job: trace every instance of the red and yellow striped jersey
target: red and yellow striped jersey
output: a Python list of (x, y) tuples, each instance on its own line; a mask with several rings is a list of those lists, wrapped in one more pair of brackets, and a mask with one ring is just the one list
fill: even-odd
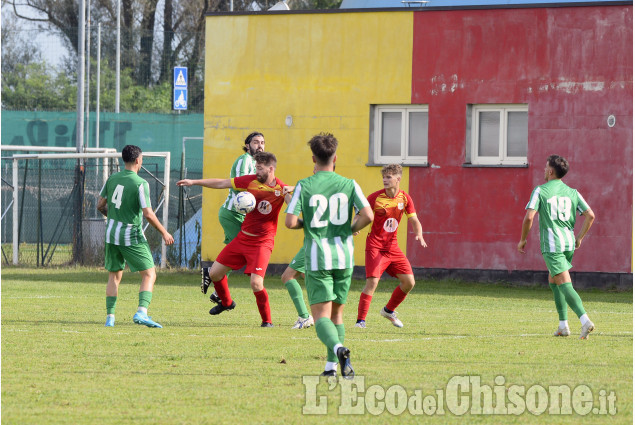
[(368, 200), (374, 214), (374, 220), (366, 241), (366, 249), (373, 249), (390, 250), (397, 242), (396, 232), (404, 212), (407, 218), (417, 214), (411, 197), (404, 190), (399, 190), (395, 197), (389, 198), (384, 188), (368, 196)]
[(264, 183), (258, 181), (256, 175), (246, 175), (230, 179), (235, 190), (242, 191), (248, 191), (253, 194), (256, 199), (256, 208), (245, 216), (245, 220), (242, 224), (241, 229), (250, 234), (267, 238), (273, 239), (277, 231), (278, 219), (279, 213), (284, 203), (283, 188), (286, 185), (276, 177), (275, 181), (275, 185), (271, 187)]

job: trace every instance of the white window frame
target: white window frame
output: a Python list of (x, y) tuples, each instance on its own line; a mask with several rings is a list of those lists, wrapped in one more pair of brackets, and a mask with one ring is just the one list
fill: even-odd
[[(428, 155), (422, 156), (414, 156), (408, 155), (409, 145), (409, 118), (411, 112), (424, 112), (428, 114), (428, 124), (429, 122), (429, 109), (427, 105), (375, 105), (374, 126), (375, 129), (373, 140), (374, 163), (379, 164), (390, 164), (394, 163), (410, 165), (428, 165)], [(401, 156), (391, 156), (381, 155), (382, 137), (382, 112), (401, 112)], [(428, 139), (428, 150), (429, 148), (429, 137)], [(428, 138), (429, 131), (426, 135)]]
[[(524, 112), (528, 113), (528, 105), (524, 104), (474, 104), (472, 108), (471, 150), (471, 163), (477, 165), (527, 165), (527, 157), (507, 157), (507, 134), (508, 112)], [(478, 156), (479, 131), (479, 112), (499, 112), (501, 118), (499, 124), (499, 156)]]

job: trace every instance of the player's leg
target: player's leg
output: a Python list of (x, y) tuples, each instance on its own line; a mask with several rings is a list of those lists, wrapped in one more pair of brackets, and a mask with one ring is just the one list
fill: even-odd
[(118, 247), (118, 246), (109, 243), (105, 243), (105, 269), (109, 271), (109, 277), (106, 289), (106, 303), (107, 317), (105, 326), (109, 327), (113, 327), (115, 322), (115, 310), (118, 293), (118, 289), (122, 276), (125, 265), (125, 260)]
[(268, 294), (264, 285), (264, 276), (254, 273), (250, 274), (250, 284), (255, 297), (259, 313), (262, 320), (261, 327), (273, 327), (271, 316)]
[(549, 286), (552, 291), (556, 308), (557, 314), (558, 312), (559, 322), (558, 329), (554, 332), (554, 336), (565, 336), (565, 337), (570, 335), (570, 331), (568, 323), (568, 310), (566, 300), (564, 294), (559, 289), (558, 285), (556, 285), (553, 277), (550, 273), (548, 277)]
[(239, 238), (244, 239), (243, 249), (246, 263), (245, 274), (250, 274), (250, 282), (262, 320), (261, 327), (273, 327), (270, 310), (268, 294), (264, 286), (264, 279), (273, 247), (273, 241), (263, 241), (259, 238), (241, 235)]
[(333, 278), (333, 290), (335, 297), (331, 309), (331, 320), (334, 324), (337, 330), (340, 343), (334, 347), (334, 351), (337, 356), (338, 361), (340, 365), (340, 371), (343, 377), (350, 379), (354, 377), (355, 373), (350, 362), (350, 350), (343, 345), (345, 336), (343, 320), (343, 312), (350, 288), (353, 268), (338, 270), (332, 270)]
[(301, 287), (296, 278), (300, 273), (305, 273), (304, 260), (304, 248), (301, 248), (289, 265), (282, 274), (281, 279), (286, 288), (298, 314), (298, 319), (292, 327), (292, 329), (300, 329), (307, 328), (313, 325), (314, 321), (307, 308)]
[(132, 272), (139, 272), (142, 279), (139, 292), (139, 298), (138, 309), (133, 318), (133, 322), (139, 324), (154, 328), (163, 328), (160, 324), (152, 320), (147, 314), (148, 309), (152, 299), (154, 285), (156, 278), (154, 263), (148, 243), (144, 243), (120, 248)]
[[(210, 278), (219, 297), (222, 303), (219, 303), (208, 312), (212, 315), (216, 315), (226, 310), (230, 310), (234, 309), (236, 304), (231, 297), (231, 296), (228, 286), (227, 272), (232, 269), (219, 261), (219, 257), (210, 268)], [(221, 254), (225, 251), (224, 249)]]
[(384, 317), (391, 321), (394, 326), (401, 328), (403, 324), (397, 317), (396, 309), (403, 301), (415, 285), (414, 275), (410, 263), (401, 250), (398, 249), (388, 254), (391, 260), (390, 264), (386, 270), (390, 276), (397, 277), (400, 283), (394, 290), (388, 303), (381, 309), (380, 314)]
[(390, 264), (388, 257), (380, 251), (375, 249), (367, 249), (365, 253), (366, 284), (360, 295), (358, 306), (358, 313), (355, 327), (365, 328), (366, 326), (365, 320), (375, 291), (381, 276), (386, 269)]

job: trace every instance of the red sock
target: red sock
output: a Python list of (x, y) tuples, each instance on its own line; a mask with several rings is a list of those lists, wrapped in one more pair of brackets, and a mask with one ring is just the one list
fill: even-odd
[(398, 285), (393, 292), (389, 301), (386, 306), (386, 309), (393, 311), (397, 308), (406, 297), (408, 293), (404, 293)]
[(263, 322), (272, 323), (269, 303), (267, 291), (264, 287), (262, 290), (254, 293), (256, 300), (259, 312), (261, 316)]
[(228, 283), (227, 276), (223, 276), (221, 280), (213, 283), (216, 291), (219, 297), (222, 301), (222, 305), (226, 307), (230, 306), (233, 301), (231, 297), (230, 292), (228, 287)]
[(372, 295), (368, 295), (362, 292), (360, 295), (360, 298), (358, 306), (358, 315), (357, 320), (365, 320), (372, 300)]

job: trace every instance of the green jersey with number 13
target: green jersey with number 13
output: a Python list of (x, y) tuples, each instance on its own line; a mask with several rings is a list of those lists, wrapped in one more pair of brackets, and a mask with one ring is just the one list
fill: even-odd
[(559, 179), (555, 179), (534, 188), (526, 208), (538, 211), (540, 230), (541, 252), (562, 252), (575, 250), (575, 236), (573, 231), (576, 220), (576, 211), (581, 214), (588, 210), (589, 206), (577, 190), (571, 188)]
[(305, 266), (307, 271), (328, 270), (352, 268), (354, 264), (354, 248), (351, 224), (353, 213), (353, 206), (359, 210), (370, 205), (358, 184), (354, 180), (342, 177), (334, 172), (320, 171), (311, 176), (299, 181), (296, 185), (292, 199), (287, 208), (286, 212), (298, 216), (302, 215), (304, 223), (304, 232)]

